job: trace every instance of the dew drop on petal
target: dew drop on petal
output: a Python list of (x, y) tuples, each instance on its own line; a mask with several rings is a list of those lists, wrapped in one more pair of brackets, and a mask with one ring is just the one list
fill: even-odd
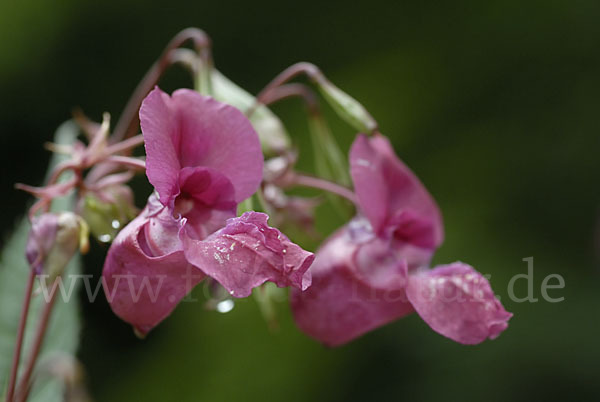
[(359, 159), (355, 162), (360, 166), (367, 167), (371, 167), (371, 162), (369, 160), (363, 159)]

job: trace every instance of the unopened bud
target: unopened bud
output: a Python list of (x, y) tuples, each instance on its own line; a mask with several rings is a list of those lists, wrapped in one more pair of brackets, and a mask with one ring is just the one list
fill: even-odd
[(313, 78), (319, 90), (337, 114), (355, 129), (360, 132), (370, 134), (377, 130), (378, 126), (376, 121), (369, 113), (362, 104), (336, 86), (323, 76), (319, 74)]
[(71, 212), (62, 212), (60, 213), (46, 213), (41, 215), (33, 220), (31, 229), (26, 247), (26, 257), (32, 269), (38, 274), (44, 274), (48, 275), (50, 281), (61, 275), (82, 242), (81, 243), (82, 227), (82, 221), (79, 216)]
[(133, 193), (129, 187), (122, 185), (115, 185), (103, 190), (103, 199), (95, 195), (91, 194), (86, 195), (80, 205), (80, 210), (83, 217), (89, 226), (89, 229), (94, 236), (102, 242), (108, 242), (112, 241), (120, 229), (128, 222), (136, 216), (137, 210), (133, 201)]

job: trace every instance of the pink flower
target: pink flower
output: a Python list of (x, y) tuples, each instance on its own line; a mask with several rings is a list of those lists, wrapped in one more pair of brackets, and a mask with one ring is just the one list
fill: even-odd
[[(182, 237), (186, 259), (197, 266), (202, 267), (202, 271), (216, 280), (235, 297), (248, 297), (253, 289), (268, 280), (281, 287), (292, 286), (302, 291), (311, 285), (311, 277), (308, 269), (314, 259), (314, 255), (304, 250), (292, 242), (278, 230), (267, 225), (268, 216), (264, 213), (246, 212), (241, 217), (228, 220), (226, 226), (201, 241), (186, 236)], [(229, 269), (230, 265), (241, 269)]]
[(263, 158), (257, 134), (246, 117), (237, 109), (190, 90), (176, 90), (171, 97), (156, 87), (146, 98), (140, 110), (140, 120), (146, 148), (146, 173), (155, 190), (141, 214), (118, 234), (109, 251), (104, 266), (105, 292), (114, 312), (143, 335), (169, 315), (179, 302), (194, 286), (208, 275), (218, 281), (235, 297), (247, 297), (253, 288), (271, 280), (280, 286), (295, 286), (304, 290), (310, 283), (310, 275), (307, 270), (315, 256), (292, 243), (279, 230), (267, 226), (267, 215), (250, 211), (241, 217), (235, 218), (237, 204), (254, 193), (262, 180)]
[(351, 171), (359, 206), (359, 215), (329, 238), (319, 251), (311, 269), (313, 281), (311, 287), (303, 292), (293, 289), (291, 295), (292, 308), (297, 325), (306, 333), (329, 346), (338, 346), (382, 325), (415, 311), (437, 332), (462, 344), (474, 344), (497, 337), (506, 327), (511, 314), (506, 312), (494, 295), (487, 280), (470, 266), (459, 262), (431, 269), (427, 268), (433, 254), (443, 241), (443, 227), (441, 215), (435, 202), (416, 176), (398, 159), (387, 139), (380, 135), (369, 138), (361, 134), (355, 141), (350, 152)]

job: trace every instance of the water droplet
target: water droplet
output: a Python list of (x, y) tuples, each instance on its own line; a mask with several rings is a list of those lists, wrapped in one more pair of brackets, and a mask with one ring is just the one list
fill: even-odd
[(212, 254), (214, 258), (220, 265), (223, 265), (225, 261), (221, 254), (220, 254), (216, 252)]
[(111, 226), (115, 229), (119, 229), (121, 225), (121, 223), (117, 220), (116, 219), (111, 222)]
[(216, 305), (216, 311), (220, 312), (221, 313), (226, 313), (231, 311), (234, 307), (234, 301), (230, 299), (227, 299), (220, 302)]
[(112, 236), (109, 234), (104, 234), (99, 236), (98, 235), (98, 240), (104, 243), (107, 243), (111, 241), (112, 240)]

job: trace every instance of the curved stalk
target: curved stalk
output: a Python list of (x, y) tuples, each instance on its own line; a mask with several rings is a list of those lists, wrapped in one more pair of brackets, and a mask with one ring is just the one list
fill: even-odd
[(301, 174), (294, 174), (293, 178), (290, 182), (290, 185), (295, 186), (301, 186), (314, 188), (323, 190), (342, 197), (346, 199), (355, 204), (357, 203), (356, 197), (353, 191), (345, 187), (330, 181), (315, 177)]
[(144, 98), (156, 84), (167, 69), (174, 61), (171, 52), (182, 45), (189, 40), (194, 41), (194, 46), (200, 57), (204, 62), (203, 64), (209, 65), (211, 60), (210, 49), (211, 42), (209, 38), (202, 30), (195, 28), (187, 28), (176, 35), (167, 45), (160, 57), (150, 68), (136, 88), (127, 103), (115, 127), (111, 140), (112, 143), (118, 142), (131, 136), (136, 129), (136, 126), (139, 122), (138, 111)]
[(49, 320), (58, 290), (54, 288), (50, 300), (46, 302), (33, 340), (32, 348), (17, 390), (16, 400), (19, 402), (24, 402), (26, 401), (30, 391), (30, 381), (36, 361), (42, 346)]

